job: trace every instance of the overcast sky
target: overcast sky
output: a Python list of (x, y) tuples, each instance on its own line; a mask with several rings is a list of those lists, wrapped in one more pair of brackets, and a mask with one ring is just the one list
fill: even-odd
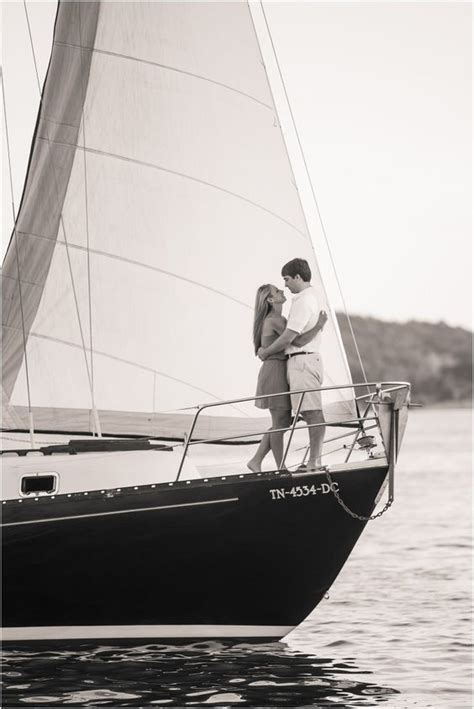
[[(349, 312), (396, 320), (419, 319), (472, 327), (471, 186), (471, 4), (462, 2), (294, 2), (264, 2), (273, 38)], [(38, 105), (38, 94), (23, 5), (23, 1), (3, 2), (2, 57), (14, 178), (14, 201), (18, 208)], [(49, 57), (56, 3), (33, 2), (27, 3), (42, 81)], [(8, 243), (12, 221), (5, 141), (3, 145), (3, 242)]]

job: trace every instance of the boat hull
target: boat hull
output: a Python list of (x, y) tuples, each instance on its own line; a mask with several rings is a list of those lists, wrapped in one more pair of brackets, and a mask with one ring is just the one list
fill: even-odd
[[(301, 622), (321, 600), (345, 563), (365, 524), (347, 514), (338, 504), (323, 472), (300, 475), (266, 473), (106, 491), (9, 501), (3, 506), (3, 560), (4, 564), (3, 607), (3, 641), (99, 638), (281, 638)], [(344, 501), (361, 515), (370, 514), (386, 477), (387, 466), (379, 463), (330, 473)]]

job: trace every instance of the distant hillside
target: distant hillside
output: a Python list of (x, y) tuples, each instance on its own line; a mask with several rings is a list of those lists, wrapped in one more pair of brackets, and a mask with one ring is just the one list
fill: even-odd
[[(413, 401), (426, 404), (442, 402), (465, 402), (472, 397), (472, 333), (462, 328), (449, 326), (441, 322), (437, 324), (414, 321), (403, 323), (387, 322), (372, 318), (351, 315), (351, 321), (367, 377), (371, 381), (389, 380), (400, 381), (409, 381), (413, 384), (412, 397)], [(352, 374), (354, 381), (363, 381), (360, 368), (345, 314), (339, 313), (337, 315)]]

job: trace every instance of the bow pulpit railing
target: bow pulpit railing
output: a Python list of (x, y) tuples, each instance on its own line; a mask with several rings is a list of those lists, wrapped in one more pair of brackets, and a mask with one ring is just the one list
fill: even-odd
[[(300, 395), (297, 407), (290, 426), (283, 428), (275, 428), (271, 431), (289, 433), (279, 470), (284, 466), (296, 431), (325, 426), (334, 427), (343, 426), (357, 429), (330, 439), (326, 443), (343, 438), (352, 437), (352, 442), (346, 447), (348, 451), (344, 463), (348, 462), (358, 442), (360, 449), (367, 450), (371, 458), (374, 445), (368, 432), (373, 429), (377, 429), (380, 435), (385, 455), (390, 467), (390, 487), (393, 492), (393, 471), (406, 424), (408, 408), (410, 404), (410, 384), (406, 382), (366, 382), (347, 385), (331, 386), (277, 393), (269, 395), (248, 397), (204, 404), (198, 406), (185, 441), (176, 481), (179, 480), (190, 447), (198, 445), (224, 443), (234, 440), (264, 435), (268, 430), (218, 438), (193, 440), (193, 436), (199, 417), (204, 410), (228, 405), (254, 401), (259, 399), (277, 397), (285, 394)], [(345, 389), (357, 391), (363, 388), (368, 392), (353, 396), (357, 406), (357, 416), (336, 421), (307, 424), (302, 425), (299, 416), (305, 395), (311, 392), (321, 392)]]

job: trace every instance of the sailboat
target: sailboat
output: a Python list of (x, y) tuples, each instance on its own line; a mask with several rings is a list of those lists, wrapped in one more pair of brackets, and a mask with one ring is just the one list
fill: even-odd
[[(278, 639), (284, 637), (314, 609), (332, 585), (386, 489), (385, 511), (393, 501), (395, 465), (406, 422), (410, 386), (402, 382), (353, 382), (304, 211), (251, 8), (247, 2), (59, 2), (52, 52), (43, 90), (22, 198), (3, 268), (3, 431), (30, 434), (30, 444), (3, 451), (3, 641), (117, 638), (201, 638)], [(278, 278), (282, 264), (295, 256), (307, 259), (313, 271), (313, 284), (329, 317), (322, 338), (326, 372), (322, 396), (327, 429), (323, 468), (309, 473), (300, 467), (308, 432), (296, 414), (286, 438), (286, 468), (249, 472), (244, 462), (269, 425), (251, 394), (259, 366), (251, 347), (253, 293), (263, 281)]]

